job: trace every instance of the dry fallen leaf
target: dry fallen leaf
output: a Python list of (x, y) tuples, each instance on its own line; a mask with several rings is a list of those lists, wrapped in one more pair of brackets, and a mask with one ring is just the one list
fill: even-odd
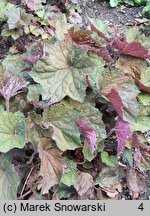
[(147, 188), (146, 184), (146, 180), (137, 170), (131, 169), (127, 169), (126, 174), (127, 185), (129, 189), (129, 192), (133, 199), (135, 199), (139, 198), (140, 194), (144, 193), (144, 191), (145, 193)]
[(63, 174), (63, 171), (65, 167), (65, 161), (61, 154), (62, 154), (60, 150), (51, 146), (50, 140), (48, 143), (48, 139), (42, 138), (41, 140), (40, 138), (39, 149), (39, 154), (41, 161), (40, 175), (43, 177), (42, 182), (42, 194), (44, 194), (48, 192), (48, 191), (51, 187), (59, 182)]
[(75, 185), (74, 186), (77, 191), (80, 197), (81, 196), (91, 194), (92, 194), (93, 190), (94, 190), (94, 186), (93, 177), (88, 173), (84, 172), (80, 172), (78, 178), (78, 179)]
[(126, 57), (119, 58), (119, 59), (116, 63), (116, 68), (117, 68), (124, 72), (124, 74), (125, 74), (129, 75), (138, 79), (140, 79), (140, 77), (141, 73), (146, 66), (146, 62), (142, 59), (141, 59), (134, 57), (130, 57), (126, 56)]

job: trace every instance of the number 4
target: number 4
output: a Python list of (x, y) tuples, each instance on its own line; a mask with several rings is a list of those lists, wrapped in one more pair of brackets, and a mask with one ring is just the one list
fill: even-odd
[(141, 203), (138, 208), (139, 210), (143, 211), (144, 209), (143, 203)]

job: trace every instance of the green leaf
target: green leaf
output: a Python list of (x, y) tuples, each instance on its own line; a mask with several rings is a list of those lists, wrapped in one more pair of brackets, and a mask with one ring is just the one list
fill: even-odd
[(134, 6), (134, 0), (122, 0), (119, 2), (132, 6)]
[(133, 159), (133, 155), (131, 154), (133, 154), (131, 149), (128, 149), (126, 148), (123, 153), (123, 158), (125, 158), (128, 162), (131, 168), (132, 166), (133, 168), (133, 163), (134, 163)]
[(86, 123), (93, 128), (96, 134), (97, 139), (97, 143), (98, 143), (102, 140), (106, 138), (106, 135), (105, 126), (102, 120), (102, 115), (98, 109), (97, 109), (89, 103), (86, 103), (86, 102), (82, 104), (78, 107), (78, 109), (80, 113), (79, 118), (80, 118), (86, 121)]
[[(138, 26), (131, 28), (129, 28), (125, 33), (125, 37), (126, 35), (127, 42), (131, 43), (132, 42), (138, 42), (142, 44), (140, 45), (142, 45), (147, 49), (149, 49), (150, 48), (150, 44), (149, 37), (145, 36), (144, 32), (142, 35), (140, 27), (136, 27)], [(137, 68), (136, 62), (135, 65)]]
[(131, 129), (133, 132), (136, 131), (140, 131), (144, 133), (145, 132), (149, 130), (150, 129), (150, 125), (149, 127), (148, 122), (150, 122), (150, 116), (145, 116), (141, 114), (141, 115), (138, 116), (138, 119), (136, 123), (132, 123), (131, 125)]
[(5, 158), (4, 157), (0, 157), (0, 200), (15, 200), (17, 196), (17, 189), (19, 185), (19, 179), (13, 165), (12, 165), (10, 161), (9, 161)]
[(98, 19), (93, 18), (89, 18), (88, 16), (88, 18), (93, 25), (94, 25), (96, 29), (104, 33), (105, 34), (109, 33), (108, 32), (108, 26), (102, 21)]
[(148, 14), (149, 17), (150, 15), (150, 1), (147, 1), (147, 3), (145, 7), (143, 9), (142, 13), (147, 14)]
[(65, 37), (65, 34), (67, 34), (69, 29), (73, 26), (73, 25), (67, 22), (67, 18), (65, 14), (66, 13), (60, 13), (58, 17), (58, 15), (53, 16), (49, 21), (49, 23), (55, 30), (55, 36), (57, 39), (58, 40), (63, 41)]
[(101, 154), (101, 158), (102, 162), (106, 164), (107, 166), (114, 167), (116, 166), (118, 161), (117, 158), (118, 157), (112, 156), (108, 156), (110, 155), (106, 152), (104, 150)]
[(150, 67), (147, 67), (141, 74), (141, 79), (138, 81), (147, 88), (149, 89), (149, 93), (150, 91)]
[(4, 24), (4, 29), (2, 31), (1, 36), (4, 37), (11, 37), (15, 40), (21, 36), (22, 34), (23, 36), (23, 29), (20, 28), (20, 29), (15, 28), (17, 29), (9, 29), (7, 23), (5, 26)]
[(9, 9), (13, 7), (14, 7), (14, 5), (4, 0), (1, 0), (0, 3), (0, 22), (7, 20), (6, 19), (5, 12)]
[(91, 152), (89, 149), (89, 147), (86, 141), (87, 140), (85, 140), (83, 148), (83, 154), (85, 159), (90, 162), (95, 158), (98, 152), (102, 152), (104, 149), (104, 140), (98, 143), (97, 145), (97, 149), (92, 153)]
[(39, 60), (33, 68), (33, 70), (30, 74), (32, 78), (33, 78), (35, 82), (40, 83), (43, 88), (44, 92), (42, 95), (44, 100), (51, 98), (52, 103), (58, 102), (66, 96), (70, 96), (73, 99), (78, 101), (83, 102), (85, 95), (85, 91), (87, 86), (86, 81), (86, 75), (90, 74), (95, 73), (96, 70), (100, 75), (100, 71), (98, 65), (88, 56), (86, 51), (79, 49), (75, 49), (71, 43), (59, 42), (58, 41), (53, 44), (47, 43), (45, 46), (45, 50), (47, 54), (43, 59)]
[(29, 85), (28, 89), (28, 93), (27, 97), (28, 101), (37, 101), (38, 102), (39, 101), (39, 97), (42, 92), (42, 90), (41, 85), (37, 84), (32, 84), (34, 85)]
[[(115, 73), (109, 73), (111, 74), (107, 74), (103, 79), (100, 79), (100, 87), (102, 87), (102, 91), (107, 94), (111, 92), (111, 89), (113, 89), (118, 92), (120, 98), (123, 105), (124, 113), (124, 120), (130, 122), (135, 122), (135, 121), (137, 117), (138, 106), (137, 99), (136, 99), (138, 94), (140, 93), (134, 81), (131, 77), (125, 76), (123, 74)], [(122, 107), (119, 107), (119, 109), (122, 109)], [(115, 99), (113, 98), (112, 98), (113, 100)]]
[(145, 4), (147, 0), (134, 0), (134, 2), (140, 5)]
[(140, 104), (139, 108), (138, 117), (136, 122), (132, 122), (131, 124), (131, 128), (132, 132), (137, 131), (139, 131), (143, 133), (149, 130), (150, 129), (150, 125), (148, 124), (150, 121), (150, 112), (149, 107), (144, 107), (144, 106)]
[(5, 153), (6, 152), (13, 148), (23, 148), (25, 144), (26, 140), (26, 135), (25, 126), (24, 119), (25, 121), (24, 115), (20, 112), (12, 113), (0, 110), (0, 151)]
[(115, 7), (119, 4), (120, 0), (110, 0), (110, 5), (111, 7)]
[[(10, 99), (10, 112), (14, 113), (18, 111), (23, 112), (21, 113), (26, 113), (32, 110), (33, 108), (32, 104), (29, 103), (27, 99), (27, 95), (25, 93), (21, 93), (19, 94), (14, 97)], [(4, 104), (5, 106), (5, 103)]]
[(141, 103), (145, 106), (146, 106), (150, 105), (150, 94), (148, 93), (140, 93), (138, 96), (139, 99)]
[(114, 188), (121, 182), (123, 177), (125, 177), (123, 168), (118, 166), (116, 167), (105, 167), (101, 169), (103, 170), (101, 170), (99, 175), (96, 180), (100, 187), (105, 188), (109, 188), (113, 189)]
[(68, 105), (69, 106), (62, 104), (58, 104), (49, 109), (44, 110), (44, 112), (43, 116), (44, 122), (43, 121), (44, 126), (48, 128), (52, 128), (53, 132), (52, 139), (56, 141), (57, 146), (63, 151), (68, 150), (72, 150), (77, 148), (81, 146), (80, 137), (80, 133), (78, 128), (76, 124), (76, 121), (78, 117), (78, 112), (76, 111)]
[(69, 187), (65, 185), (60, 183), (59, 185), (60, 186), (56, 188), (55, 192), (60, 200), (62, 198), (66, 198), (70, 197), (70, 196), (74, 191), (75, 193), (75, 189), (73, 187)]
[(42, 117), (33, 112), (30, 112), (28, 116), (29, 117), (25, 119), (26, 130), (27, 136), (27, 142), (31, 142), (35, 150), (36, 148), (37, 150), (38, 143), (39, 145), (39, 141), (41, 138), (45, 138), (50, 139), (50, 135), (51, 133), (50, 129), (46, 129), (41, 127), (41, 122), (43, 121)]
[(23, 74), (25, 73), (21, 72), (27, 65), (27, 68), (29, 64), (25, 62), (24, 63), (21, 59), (21, 56), (19, 55), (7, 55), (6, 58), (5, 57), (2, 63), (3, 68), (8, 71), (10, 71), (8, 72), (12, 75), (19, 75), (17, 76), (22, 77), (25, 75)]
[[(89, 103), (85, 101), (83, 104), (79, 105), (77, 109), (79, 112), (80, 113), (79, 118), (82, 121), (86, 122), (87, 125), (93, 130), (96, 135), (96, 142), (94, 146), (95, 149), (97, 149), (97, 147), (100, 143), (100, 141), (104, 140), (106, 137), (106, 133), (104, 124), (102, 120), (102, 115), (99, 111), (98, 109), (97, 109)], [(88, 136), (86, 137), (85, 137), (85, 141), (83, 149), (83, 153), (85, 157), (88, 161), (90, 161), (96, 156), (97, 152), (98, 151), (96, 151), (92, 153), (89, 151), (91, 143), (90, 142), (88, 143), (92, 138), (90, 140), (86, 139), (88, 137), (93, 137), (88, 134), (85, 127), (83, 134), (82, 135), (86, 134)], [(81, 131), (82, 133), (82, 130)]]
[(66, 158), (65, 161), (66, 159), (67, 166), (67, 170), (66, 168), (65, 172), (61, 178), (60, 182), (70, 187), (70, 186), (75, 184), (77, 180), (78, 177), (77, 172), (77, 165), (72, 161)]
[(9, 29), (13, 29), (18, 27), (19, 29), (19, 25), (21, 25), (24, 23), (20, 22), (24, 19), (25, 15), (27, 15), (25, 12), (25, 10), (19, 7), (14, 7), (10, 9), (5, 12), (5, 14), (8, 20), (7, 21)]
[(83, 154), (85, 159), (89, 161), (91, 161), (96, 157), (97, 153), (96, 149), (92, 154), (89, 148), (89, 146), (86, 141), (87, 140), (85, 140), (83, 148)]
[(125, 34), (126, 34), (126, 36), (127, 42), (131, 43), (132, 42), (137, 41), (138, 36), (139, 37), (140, 33), (139, 29), (140, 31), (139, 27), (135, 26), (137, 27), (130, 28), (127, 30)]

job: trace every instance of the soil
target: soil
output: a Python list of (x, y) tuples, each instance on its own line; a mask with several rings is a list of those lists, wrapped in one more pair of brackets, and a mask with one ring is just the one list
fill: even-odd
[(85, 23), (87, 23), (87, 16), (97, 18), (104, 21), (106, 23), (110, 26), (116, 26), (133, 25), (136, 23), (136, 18), (141, 18), (143, 17), (141, 13), (142, 11), (142, 7), (130, 7), (120, 6), (116, 8), (111, 8), (108, 0), (107, 2), (102, 0), (79, 0), (79, 3), (82, 10), (82, 14), (81, 15)]

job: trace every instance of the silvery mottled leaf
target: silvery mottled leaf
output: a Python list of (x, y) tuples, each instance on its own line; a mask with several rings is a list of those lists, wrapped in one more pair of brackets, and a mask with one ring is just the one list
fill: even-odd
[(13, 164), (5, 158), (3, 157), (1, 157), (0, 160), (0, 200), (9, 200), (16, 199), (17, 195), (17, 190), (19, 183), (19, 179), (16, 172), (15, 171)]
[(22, 91), (22, 88), (26, 86), (28, 84), (23, 80), (22, 80), (17, 76), (11, 76), (6, 70), (4, 74), (4, 76), (3, 74), (0, 78), (0, 94), (6, 99), (4, 100), (8, 100), (12, 97), (13, 97), (19, 93), (23, 92)]

